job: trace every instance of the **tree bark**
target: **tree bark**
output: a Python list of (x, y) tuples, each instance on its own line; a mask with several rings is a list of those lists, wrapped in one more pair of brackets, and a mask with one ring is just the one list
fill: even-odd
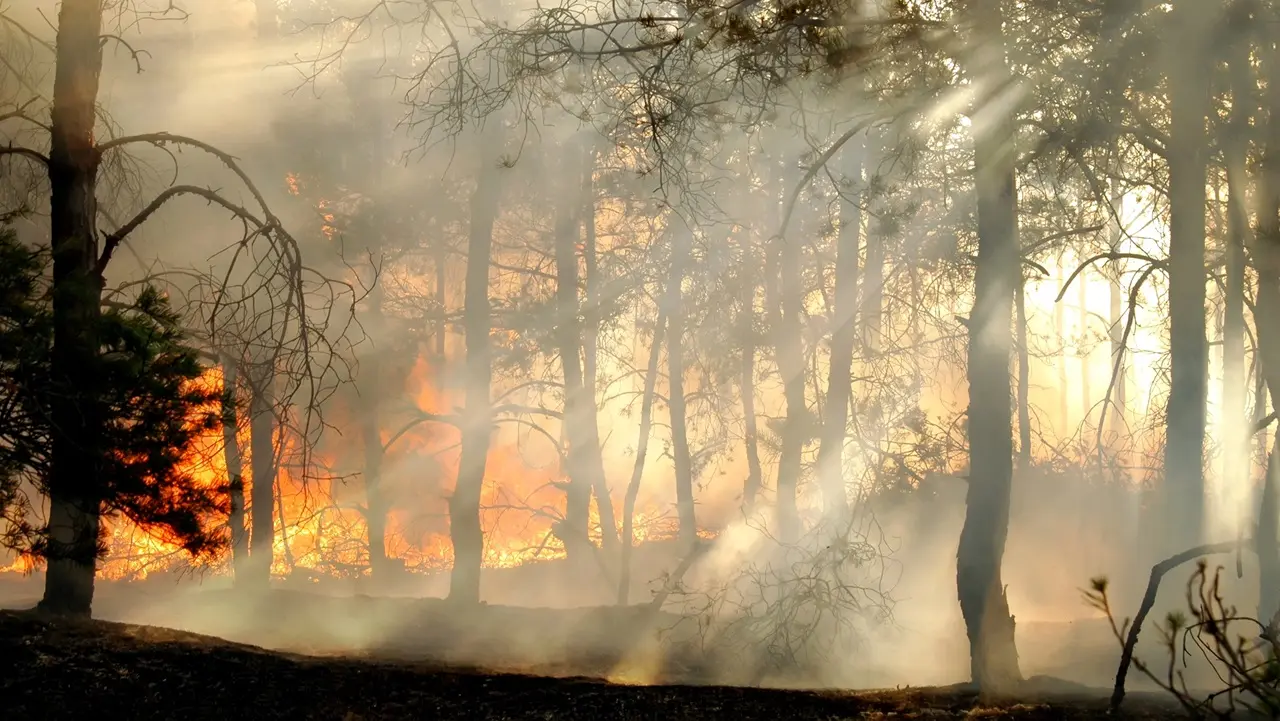
[(660, 311), (658, 316), (646, 369), (641, 408), (639, 434), (636, 450), (636, 457), (631, 477), (625, 493), (623, 511), (622, 547), (618, 602), (621, 606), (630, 602), (631, 558), (634, 541), (634, 513), (647, 456), (647, 451), (652, 425), (652, 413), (664, 330), (667, 322), (665, 314)]
[(857, 330), (856, 319), (858, 296), (859, 252), (862, 219), (860, 203), (865, 140), (859, 135), (845, 150), (847, 177), (860, 188), (856, 193), (847, 189), (843, 193), (852, 194), (853, 198), (842, 198), (836, 252), (834, 286), (834, 326), (830, 343), (830, 354), (826, 401), (817, 461), (819, 478), (824, 502), (824, 520), (835, 528), (844, 521), (849, 510), (843, 473), (843, 455), (852, 389), (852, 362)]
[[(1222, 143), (1228, 186), (1228, 229), (1226, 243), (1225, 291), (1222, 346), (1223, 368), (1223, 481), (1228, 484), (1245, 484), (1250, 470), (1246, 409), (1244, 290), (1246, 237), (1251, 230), (1246, 198), (1248, 181), (1246, 170), (1251, 116), (1256, 108), (1255, 82), (1250, 57), (1252, 38), (1243, 31), (1240, 36), (1227, 44), (1228, 66), (1231, 77), (1232, 113), (1226, 137)], [(1244, 26), (1239, 29), (1246, 32), (1250, 22), (1245, 11)]]
[(236, 362), (227, 356), (222, 358), (223, 380), (222, 413), (223, 451), (228, 480), (230, 509), (229, 518), (232, 558), (233, 580), (238, 585), (246, 582), (244, 576), (249, 559), (249, 535), (246, 526), (246, 506), (244, 488), (243, 459), (238, 434), (239, 415), (237, 405), (238, 374)]
[(1029, 399), (1030, 364), (1027, 319), (1025, 296), (1025, 278), (1019, 273), (1015, 290), (1016, 332), (1016, 347), (1018, 367), (1017, 384), (1017, 404), (1019, 443), (1018, 448), (1019, 469), (1025, 471), (1031, 467), (1032, 459), (1032, 440)]
[[(1122, 260), (1113, 260), (1109, 265), (1110, 271), (1107, 275), (1109, 284), (1109, 334), (1111, 371), (1116, 376), (1108, 422), (1112, 436), (1112, 442), (1116, 444), (1115, 452), (1122, 468), (1127, 464), (1127, 458), (1124, 454), (1126, 432), (1125, 423), (1127, 404), (1127, 374), (1124, 359), (1124, 326), (1126, 322), (1124, 313), (1123, 264)], [(1122, 250), (1123, 230), (1120, 221), (1113, 217), (1110, 221), (1110, 251), (1118, 254)], [(1121, 211), (1123, 197), (1117, 182), (1112, 180), (1110, 203), (1117, 216)]]
[[(1021, 679), (1015, 642), (1015, 627), (1001, 578), (1001, 567), (1007, 538), (1012, 487), (1011, 348), (1011, 314), (1019, 271), (1014, 120), (1013, 111), (992, 107), (1008, 100), (997, 95), (981, 113), (982, 123), (974, 123), (975, 179), (978, 201), (978, 245), (974, 305), (970, 318), (968, 373), (970, 400), (968, 426), (970, 466), (965, 518), (957, 552), (957, 586), (960, 605), (970, 643), (972, 681), (984, 691), (1011, 687)], [(1003, 88), (1010, 79), (1004, 58), (1003, 17), (998, 0), (979, 0), (971, 5), (974, 25), (983, 35), (972, 70), (974, 75)]]
[(464, 293), (464, 329), (466, 353), (465, 384), (465, 406), (462, 412), (461, 456), (455, 491), (449, 501), (451, 539), (454, 551), (449, 600), (461, 604), (478, 604), (480, 599), (480, 574), (484, 550), (484, 541), (480, 518), (481, 496), (493, 424), (491, 395), (492, 361), (489, 283), (493, 229), (499, 210), (500, 190), (498, 169), (482, 162), (472, 200)]
[(763, 480), (763, 474), (759, 451), (758, 426), (755, 404), (756, 363), (757, 343), (755, 316), (755, 301), (759, 269), (750, 235), (744, 228), (741, 238), (743, 279), (741, 283), (738, 316), (739, 332), (742, 338), (740, 389), (744, 423), (744, 444), (748, 470), (743, 492), (742, 511), (744, 516), (752, 515)]
[(589, 536), (589, 508), (599, 449), (597, 434), (590, 431), (595, 421), (594, 400), (586, 397), (582, 372), (582, 330), (579, 322), (578, 259), (576, 248), (578, 240), (577, 204), (565, 202), (557, 210), (554, 244), (557, 275), (556, 288), (557, 322), (555, 332), (563, 373), (564, 400), (563, 433), (567, 441), (567, 475), (565, 515), (556, 532), (565, 545), (566, 553), (573, 562), (585, 563), (593, 553)]
[[(1268, 44), (1262, 47), (1264, 77), (1269, 81), (1265, 101), (1269, 113), (1258, 186), (1258, 232), (1251, 245), (1258, 280), (1255, 323), (1261, 360), (1260, 365), (1273, 407), (1280, 408), (1280, 329), (1277, 325), (1280, 312), (1280, 85), (1271, 80), (1280, 76), (1280, 50)], [(1256, 542), (1260, 571), (1259, 621), (1269, 623), (1280, 611), (1280, 527), (1280, 487), (1280, 469), (1277, 465), (1277, 451), (1275, 447), (1267, 458), (1264, 487), (1260, 504)], [(1228, 170), (1235, 174), (1243, 168), (1229, 166)]]
[(1076, 277), (1077, 296), (1080, 318), (1080, 341), (1077, 349), (1080, 363), (1080, 398), (1082, 406), (1082, 423), (1087, 426), (1093, 405), (1091, 382), (1091, 368), (1090, 364), (1091, 352), (1088, 336), (1088, 330), (1090, 318), (1088, 307), (1088, 288), (1087, 279), (1090, 274), (1087, 268)]
[(599, 436), (597, 381), (598, 367), (598, 343), (602, 305), (598, 261), (594, 175), (596, 152), (589, 139), (585, 144), (583, 178), (583, 254), (584, 258), (586, 307), (582, 314), (586, 327), (583, 339), (583, 396), (589, 404), (588, 430), (594, 437), (592, 460), (592, 482), (601, 529), (602, 546), (608, 556), (618, 549), (618, 531), (604, 463), (602, 443)]
[(276, 474), (275, 423), (273, 403), (274, 365), (267, 362), (259, 362), (250, 367), (250, 459), (251, 465), (250, 512), (251, 527), (249, 572), (246, 579), (251, 584), (264, 589), (268, 584), (272, 567), (275, 526), (274, 517)]
[[(794, 543), (799, 536), (800, 524), (797, 505), (798, 485), (802, 462), (802, 453), (807, 431), (807, 409), (805, 391), (802, 327), (803, 317), (803, 294), (800, 256), (803, 248), (794, 239), (801, 230), (793, 228), (784, 236), (774, 240), (778, 277), (778, 297), (773, 333), (776, 364), (783, 384), (786, 411), (781, 430), (781, 443), (776, 485), (776, 507), (779, 539), (785, 544)], [(778, 189), (785, 189), (786, 174), (778, 172)]]
[(667, 291), (668, 339), (669, 412), (671, 429), (680, 539), (685, 546), (691, 547), (697, 538), (692, 459), (688, 439), (684, 378), (683, 338), (686, 323), (681, 286), (686, 272), (692, 261), (691, 231), (683, 227), (675, 227), (669, 231), (672, 237), (671, 260)]
[(1167, 408), (1167, 427), (1164, 462), (1167, 552), (1202, 543), (1204, 514), (1203, 446), (1206, 426), (1207, 368), (1205, 257), (1206, 120), (1209, 96), (1209, 66), (1204, 61), (1204, 32), (1212, 20), (1213, 4), (1197, 0), (1176, 0), (1170, 15), (1173, 48), (1169, 77), (1171, 116), (1169, 151), (1170, 195), (1171, 208), (1169, 266), (1171, 388)]
[(101, 0), (64, 0), (59, 11), (49, 161), (54, 333), (51, 363), (54, 392), (51, 409), (53, 433), (49, 485), (48, 564), (41, 610), (84, 617), (91, 614), (102, 497), (98, 479), (103, 449), (103, 410), (94, 370), (100, 353), (99, 333), (102, 278), (98, 271), (96, 180), (98, 156), (95, 144), (95, 105), (102, 63), (100, 39), (103, 7)]
[[(374, 584), (381, 584), (387, 580), (386, 532), (388, 509), (382, 490), (382, 469), (384, 457), (380, 413), (382, 394), (382, 376), (381, 349), (375, 348), (361, 360), (360, 386), (359, 391), (362, 442), (364, 447), (364, 465), (363, 482), (365, 493), (365, 515), (370, 571)], [(366, 329), (377, 342), (387, 340), (383, 319), (383, 301), (384, 293), (381, 283), (376, 283), (367, 296), (368, 314)]]

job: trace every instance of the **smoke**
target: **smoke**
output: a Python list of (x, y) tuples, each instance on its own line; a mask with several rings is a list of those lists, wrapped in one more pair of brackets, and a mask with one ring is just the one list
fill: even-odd
[[(688, 157), (663, 158), (683, 171), (644, 164), (635, 135), (601, 149), (593, 212), (601, 275), (598, 418), (604, 468), (616, 510), (635, 463), (644, 368), (654, 330), (667, 224), (694, 227), (696, 264), (681, 290), (691, 314), (685, 344), (699, 526), (716, 542), (688, 571), (668, 612), (701, 608), (710, 618), (694, 631), (670, 615), (568, 611), (615, 601), (618, 569), (562, 563), (564, 545), (551, 531), (564, 514), (560, 362), (551, 351), (553, 210), (579, 192), (562, 156), (572, 140), (639, 122), (629, 89), (590, 98), (592, 70), (573, 66), (499, 99), (481, 93), (461, 61), (481, 41), (458, 23), (454, 48), (441, 20), (402, 9), (325, 25), (289, 24), (270, 42), (256, 37), (253, 2), (187, 1), (190, 18), (119, 27), (122, 40), (149, 53), (139, 58), (108, 42), (101, 97), (115, 135), (162, 131), (202, 139), (239, 158), (280, 221), (361, 299), (376, 268), (392, 324), (359, 324), (351, 355), (383, 361), (382, 486), (387, 495), (390, 554), (415, 572), (377, 590), (358, 570), (365, 562), (359, 397), (345, 387), (324, 403), (326, 430), (311, 468), (282, 467), (282, 537), (274, 561), (288, 594), (247, 601), (228, 590), (227, 564), (186, 577), (103, 584), (96, 611), (101, 618), (170, 625), (280, 648), (317, 652), (423, 653), (461, 662), (544, 668), (599, 652), (617, 678), (652, 680), (657, 656), (697, 643), (724, 667), (711, 677), (743, 681), (726, 655), (793, 623), (833, 635), (804, 678), (785, 678), (752, 665), (745, 680), (853, 686), (944, 683), (968, 676), (968, 654), (955, 593), (955, 551), (964, 512), (963, 319), (972, 305), (972, 276), (963, 261), (973, 217), (940, 187), (954, 179), (904, 148), (927, 142), (952, 153), (966, 141), (954, 120), (976, 91), (935, 94), (920, 120), (895, 119), (865, 134), (872, 154), (861, 200), (868, 210), (863, 231), (894, 245), (862, 289), (853, 428), (843, 470), (860, 512), (858, 563), (842, 560), (825, 595), (804, 599), (794, 591), (799, 572), (831, 554), (831, 537), (818, 535), (779, 549), (770, 494), (748, 519), (740, 511), (747, 461), (733, 304), (725, 290), (748, 263), (734, 248), (763, 244), (781, 228), (781, 210), (761, 188), (768, 181), (791, 193), (812, 158), (873, 107), (856, 92), (834, 93), (817, 80), (789, 85), (770, 132), (748, 136), (733, 121), (762, 112), (703, 78), (691, 104), (722, 121), (675, 129)], [(1113, 275), (1087, 269), (1060, 303), (1061, 281), (1103, 241), (1091, 237), (1057, 255), (1054, 278), (1031, 277), (1027, 289), (1034, 468), (1018, 473), (1004, 573), (1027, 673), (1045, 672), (1096, 682), (1114, 654), (1110, 639), (1078, 597), (1090, 577), (1144, 578), (1141, 536), (1159, 529), (1139, 523), (1142, 483), (1155, 480), (1162, 373), (1158, 279), (1140, 293), (1130, 359), (1123, 368), (1125, 430), (1098, 430), (1113, 365), (1106, 343), (1113, 285), (1136, 271), (1119, 261)], [(506, 199), (496, 224), (490, 294), (503, 320), (491, 335), (500, 351), (496, 402), (531, 409), (494, 432), (483, 498), (488, 547), (481, 594), (496, 608), (446, 623), (441, 604), (416, 599), (447, 593), (447, 505), (459, 464), (457, 428), (424, 417), (454, 415), (462, 405), (463, 343), (457, 330), (473, 169), (501, 165)], [(107, 273), (111, 287), (166, 269), (197, 268), (217, 278), (242, 230), (223, 210), (190, 198), (166, 208), (134, 236)], [(662, 398), (641, 482), (632, 604), (646, 601), (688, 552), (675, 544), (671, 430)], [(824, 391), (831, 283), (827, 239), (851, 178), (819, 178), (801, 193), (787, 233), (809, 239), (804, 340), (816, 360), (805, 372), (809, 399)], [(128, 219), (171, 182), (196, 182), (251, 208), (254, 195), (214, 156), (141, 146), (111, 171), (110, 213)], [(786, 402), (781, 378), (759, 369), (752, 392), (767, 483), (774, 483)], [(1165, 229), (1151, 205), (1136, 197), (1125, 206), (1123, 251), (1159, 255)], [(477, 146), (470, 117), (503, 102), (533, 107), (533, 119), (494, 115), (509, 130), (501, 147)], [(1214, 519), (1220, 533), (1238, 533), (1248, 493), (1226, 482)], [(636, 40), (635, 29), (614, 36), (586, 29), (571, 39), (578, 52)], [(1044, 215), (1086, 212), (1078, 198), (1028, 218), (1030, 242), (1052, 234)], [(511, 3), (467, 11), (518, 28), (531, 6)], [(39, 576), (8, 584), (0, 603), (17, 606), (34, 599)], [(807, 522), (822, 515), (815, 483), (805, 477), (800, 505)], [(415, 71), (440, 58), (450, 72), (415, 85)], [(1097, 481), (1104, 463), (1125, 461), (1122, 482)], [(835, 597), (844, 598), (811, 625), (804, 614)], [(774, 301), (763, 288), (748, 295), (752, 313)], [(111, 558), (125, 578), (140, 575), (127, 558)], [(513, 70), (498, 59), (493, 77), (511, 83)], [(674, 79), (697, 75), (692, 63), (669, 69)], [(861, 588), (855, 603), (831, 585)], [(454, 123), (469, 129), (455, 137), (440, 137)], [(470, 110), (439, 104), (459, 96)], [(524, 51), (548, 51), (544, 36)], [(533, 606), (564, 611), (535, 617)], [(1021, 89), (998, 102), (1021, 102)], [(1058, 323), (1061, 302), (1073, 317)]]

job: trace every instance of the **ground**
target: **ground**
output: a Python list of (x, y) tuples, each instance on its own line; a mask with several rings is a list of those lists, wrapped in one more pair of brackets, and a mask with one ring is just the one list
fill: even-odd
[[(474, 669), (449, 669), (412, 662), (293, 655), (170, 629), (105, 622), (57, 620), (27, 612), (0, 611), (0, 705), (5, 719), (122, 718), (141, 719), (330, 719), (341, 721), (384, 719), (540, 719), (607, 721), (611, 719), (805, 719), (952, 718), (1085, 719), (1106, 717), (1104, 694), (1045, 679), (1032, 680), (1016, 698), (981, 698), (963, 687), (846, 693), (793, 691), (684, 685), (623, 685), (590, 678), (557, 678), (490, 673)], [(1127, 701), (1127, 718), (1170, 718), (1177, 711), (1157, 697), (1137, 696)]]

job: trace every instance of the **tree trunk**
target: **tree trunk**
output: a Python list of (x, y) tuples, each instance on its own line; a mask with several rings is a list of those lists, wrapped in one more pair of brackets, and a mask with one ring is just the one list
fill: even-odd
[[(1054, 306), (1054, 316), (1055, 332), (1059, 345), (1055, 358), (1058, 381), (1058, 423), (1057, 434), (1060, 439), (1068, 436), (1071, 421), (1069, 408), (1068, 385), (1068, 378), (1066, 365), (1067, 355), (1066, 351), (1067, 343), (1064, 301), (1058, 300)], [(1055, 269), (1055, 287), (1061, 288), (1065, 282), (1065, 253), (1059, 252)]]
[[(970, 465), (965, 517), (957, 554), (957, 585), (960, 605), (970, 643), (972, 681), (983, 691), (1007, 688), (1021, 679), (1015, 642), (1015, 627), (1001, 578), (1001, 566), (1007, 538), (1012, 487), (1011, 348), (1011, 314), (1019, 272), (1014, 122), (1013, 111), (987, 110), (987, 124), (975, 127), (975, 181), (978, 200), (978, 247), (974, 305), (970, 318), (968, 373), (970, 399), (968, 429)], [(977, 52), (973, 74), (1003, 87), (1009, 76), (1003, 55), (1002, 14), (997, 0), (983, 0), (973, 4), (974, 25), (986, 36)], [(987, 101), (1000, 104), (1008, 100), (997, 95)]]
[(279, 34), (278, 21), (278, 0), (255, 0), (257, 35), (260, 40), (274, 39)]
[(852, 361), (857, 329), (855, 318), (857, 310), (861, 215), (861, 195), (863, 155), (865, 151), (865, 140), (860, 136), (845, 147), (847, 177), (860, 189), (856, 192), (845, 189), (853, 198), (842, 198), (836, 252), (834, 286), (834, 326), (830, 343), (830, 356), (826, 400), (817, 460), (819, 478), (824, 500), (824, 520), (836, 527), (845, 520), (848, 508), (843, 472), (843, 454), (852, 389)]
[(1080, 338), (1078, 348), (1078, 353), (1080, 364), (1080, 396), (1082, 407), (1082, 423), (1087, 427), (1093, 405), (1091, 382), (1091, 367), (1090, 363), (1091, 353), (1090, 343), (1088, 337), (1088, 329), (1090, 318), (1088, 308), (1088, 286), (1087, 279), (1090, 272), (1086, 269), (1076, 277), (1077, 291), (1077, 301), (1079, 306), (1080, 320)]
[(1171, 206), (1169, 268), (1171, 389), (1168, 401), (1164, 467), (1165, 471), (1166, 551), (1173, 551), (1202, 543), (1204, 512), (1203, 446), (1206, 427), (1207, 369), (1205, 259), (1206, 118), (1209, 95), (1209, 65), (1204, 62), (1204, 32), (1212, 20), (1213, 4), (1197, 0), (1177, 0), (1171, 12), (1173, 57), (1169, 75), (1171, 124), (1169, 147), (1170, 200)]
[(557, 274), (556, 291), (558, 321), (554, 331), (563, 371), (564, 405), (562, 432), (567, 441), (567, 475), (565, 516), (555, 532), (564, 543), (566, 552), (571, 561), (581, 564), (589, 560), (593, 552), (589, 534), (589, 507), (596, 467), (592, 455), (593, 448), (598, 459), (599, 444), (590, 428), (595, 419), (594, 400), (585, 396), (581, 363), (582, 330), (578, 320), (581, 309), (578, 292), (578, 226), (575, 215), (577, 207), (566, 202), (557, 209), (554, 244)]
[(647, 456), (647, 451), (652, 425), (652, 413), (663, 335), (666, 323), (666, 315), (660, 311), (658, 316), (646, 369), (640, 418), (639, 436), (636, 449), (636, 457), (631, 478), (626, 490), (623, 511), (622, 549), (618, 602), (621, 606), (630, 602), (631, 558), (634, 541), (633, 533), (634, 513)]
[(251, 469), (250, 510), (251, 528), (249, 573), (246, 581), (263, 589), (268, 585), (273, 561), (275, 487), (276, 483), (275, 424), (273, 401), (274, 364), (260, 362), (250, 368), (250, 453)]
[[(1250, 230), (1249, 211), (1246, 204), (1247, 183), (1246, 170), (1250, 121), (1256, 106), (1255, 85), (1250, 57), (1252, 38), (1242, 32), (1240, 37), (1227, 44), (1228, 64), (1231, 76), (1232, 114), (1227, 136), (1222, 143), (1228, 183), (1228, 219), (1222, 341), (1223, 375), (1222, 427), (1223, 431), (1223, 483), (1245, 485), (1250, 477), (1249, 441), (1246, 429), (1245, 327), (1244, 316), (1245, 240)], [(1239, 29), (1246, 32), (1249, 20), (1245, 19), (1246, 26)]]
[[(1277, 325), (1280, 312), (1280, 85), (1272, 81), (1280, 75), (1280, 50), (1267, 43), (1262, 47), (1263, 71), (1268, 87), (1265, 100), (1269, 115), (1258, 186), (1258, 233), (1251, 246), (1258, 280), (1255, 322), (1261, 361), (1259, 365), (1271, 397), (1272, 406), (1280, 409), (1280, 329)], [(1256, 539), (1260, 570), (1259, 621), (1270, 622), (1280, 610), (1280, 518), (1280, 504), (1277, 500), (1280, 469), (1277, 465), (1277, 447), (1267, 458), (1264, 487), (1260, 506)], [(1242, 169), (1237, 165), (1227, 167), (1235, 175)], [(1268, 14), (1267, 20), (1274, 22), (1276, 18)]]
[(583, 250), (585, 273), (586, 307), (582, 315), (586, 328), (583, 337), (583, 395), (588, 404), (587, 430), (594, 438), (591, 462), (593, 487), (601, 529), (602, 546), (607, 554), (613, 554), (618, 546), (618, 533), (598, 429), (598, 400), (596, 383), (598, 371), (598, 338), (600, 330), (601, 299), (597, 249), (594, 179), (596, 152), (590, 141), (586, 141), (583, 186)]
[(683, 353), (683, 339), (686, 323), (681, 286), (686, 272), (692, 261), (691, 232), (682, 226), (670, 229), (672, 238), (671, 263), (667, 289), (668, 339), (669, 412), (671, 428), (680, 539), (684, 545), (690, 547), (696, 542), (697, 530), (694, 500), (692, 459), (688, 440), (685, 395), (683, 382), (685, 369)]
[[(801, 271), (801, 244), (793, 239), (803, 230), (793, 227), (785, 236), (774, 240), (778, 287), (775, 321), (773, 331), (776, 364), (784, 387), (785, 417), (782, 424), (776, 486), (776, 507), (779, 539), (783, 543), (794, 543), (798, 538), (800, 526), (797, 504), (798, 486), (802, 462), (802, 453), (808, 424), (805, 391), (802, 327), (803, 309), (803, 293)], [(784, 191), (786, 187), (786, 175), (779, 167), (777, 190)]]
[(233, 581), (238, 585), (245, 581), (244, 576), (249, 559), (249, 537), (246, 525), (246, 507), (244, 490), (243, 459), (238, 434), (239, 415), (237, 405), (238, 372), (235, 361), (225, 356), (222, 360), (224, 386), (221, 413), (225, 464), (227, 471), (230, 507), (229, 522), (232, 556)]
[(99, 333), (102, 278), (97, 269), (98, 253), (95, 192), (98, 161), (94, 138), (95, 106), (101, 68), (101, 0), (64, 0), (59, 12), (49, 161), (54, 333), (51, 367), (54, 392), (51, 410), (53, 432), (49, 489), (48, 562), (42, 611), (87, 617), (91, 612), (102, 500), (98, 480), (102, 454), (103, 412), (94, 371), (100, 352)]
[(1019, 468), (1024, 471), (1031, 467), (1032, 459), (1032, 440), (1029, 399), (1030, 364), (1027, 319), (1025, 297), (1025, 280), (1019, 272), (1015, 289), (1016, 336), (1018, 370), (1017, 381), (1017, 403), (1019, 442), (1018, 452)]
[(484, 541), (480, 518), (480, 503), (493, 422), (491, 397), (492, 361), (489, 283), (493, 228), (499, 209), (500, 188), (498, 170), (482, 161), (472, 199), (464, 293), (465, 377), (465, 406), (462, 412), (461, 456), (456, 487), (449, 503), (451, 539), (454, 551), (449, 600), (462, 604), (478, 604), (480, 599), (480, 572), (483, 559)]
[[(1125, 423), (1127, 404), (1127, 374), (1124, 359), (1124, 333), (1125, 319), (1123, 279), (1123, 261), (1116, 259), (1108, 264), (1110, 271), (1107, 275), (1109, 284), (1109, 319), (1110, 367), (1115, 379), (1108, 422), (1118, 460), (1122, 468), (1127, 464), (1127, 458), (1123, 453), (1127, 444)], [(1113, 218), (1110, 222), (1110, 250), (1114, 253), (1121, 252), (1124, 235), (1120, 220)], [(1118, 183), (1112, 180), (1110, 203), (1117, 216), (1121, 213), (1123, 199)]]
[[(382, 492), (382, 470), (384, 451), (381, 430), (380, 408), (382, 396), (382, 350), (376, 347), (361, 360), (359, 392), (362, 440), (364, 448), (364, 465), (363, 482), (365, 493), (365, 514), (370, 572), (375, 585), (387, 581), (386, 531), (388, 508)], [(366, 330), (377, 342), (387, 340), (383, 319), (383, 289), (381, 283), (376, 283), (366, 298), (369, 306)]]
[(757, 497), (762, 485), (763, 475), (759, 451), (758, 426), (755, 405), (756, 366), (755, 361), (757, 349), (755, 318), (755, 300), (759, 270), (751, 240), (751, 234), (744, 229), (741, 236), (743, 280), (740, 285), (740, 300), (738, 322), (742, 345), (740, 387), (744, 424), (744, 442), (748, 471), (744, 486), (742, 509), (744, 517), (753, 513)]

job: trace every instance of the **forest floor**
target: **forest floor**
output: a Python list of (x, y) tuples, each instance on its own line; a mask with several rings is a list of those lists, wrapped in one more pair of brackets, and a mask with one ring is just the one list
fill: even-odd
[[(981, 698), (965, 687), (903, 689), (853, 693), (793, 691), (686, 685), (627, 685), (586, 678), (548, 678), (400, 661), (294, 655), (163, 628), (96, 621), (56, 620), (29, 612), (0, 611), (0, 717), (7, 719), (118, 718), (145, 719), (333, 719), (337, 721), (384, 719), (549, 719), (604, 721), (611, 719), (798, 719), (963, 718), (1070, 719), (1107, 718), (1105, 693), (1049, 679), (1033, 679), (1016, 698)], [(1177, 709), (1158, 696), (1134, 693), (1126, 702), (1126, 718), (1176, 718)]]

